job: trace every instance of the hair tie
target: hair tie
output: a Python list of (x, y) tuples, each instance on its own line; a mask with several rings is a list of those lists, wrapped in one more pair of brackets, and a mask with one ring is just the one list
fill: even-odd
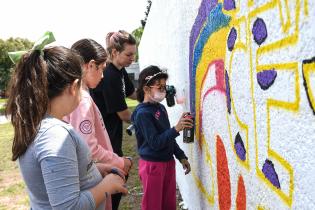
[[(31, 50), (39, 50), (41, 55), (43, 55), (43, 50), (45, 46), (55, 41), (55, 40), (54, 36), (52, 32), (46, 31), (43, 36), (38, 39), (34, 44)], [(24, 54), (28, 52), (29, 51), (18, 51), (14, 52), (8, 52), (9, 57), (14, 64), (18, 62)]]

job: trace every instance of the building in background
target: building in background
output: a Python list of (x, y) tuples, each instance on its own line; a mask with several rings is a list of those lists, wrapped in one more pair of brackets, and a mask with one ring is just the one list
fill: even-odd
[(129, 66), (125, 68), (127, 72), (129, 77), (136, 88), (138, 87), (138, 80), (140, 71), (139, 67), (139, 63), (137, 62), (132, 63), (130, 66)]

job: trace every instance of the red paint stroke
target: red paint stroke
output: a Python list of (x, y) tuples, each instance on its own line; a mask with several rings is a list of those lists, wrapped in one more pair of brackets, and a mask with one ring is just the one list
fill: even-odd
[(219, 209), (222, 210), (230, 210), (231, 206), (231, 188), (230, 177), (227, 159), (226, 152), (224, 145), (220, 137), (220, 136), (217, 135), (216, 144), (216, 148), (217, 168), (217, 182), (218, 186), (219, 202)]
[[(201, 90), (203, 89), (204, 83), (209, 72), (211, 66), (215, 65), (215, 68), (216, 85), (207, 89), (204, 95), (202, 97), (201, 94), (202, 94), (200, 91), (200, 98), (202, 98), (202, 104), (200, 104), (199, 115), (199, 136), (197, 136), (197, 138), (200, 142), (201, 138), (200, 137), (202, 133), (202, 119), (203, 107), (203, 103), (206, 97), (211, 93), (215, 91), (218, 91), (223, 94), (226, 95), (225, 84), (224, 65), (224, 61), (221, 59), (217, 60), (215, 60), (211, 62), (208, 66), (207, 70), (204, 75), (202, 81), (201, 86)], [(200, 148), (201, 150), (202, 148), (201, 143), (199, 144)]]
[(236, 196), (236, 210), (246, 210), (246, 191), (242, 175), (240, 175), (238, 179), (237, 198)]

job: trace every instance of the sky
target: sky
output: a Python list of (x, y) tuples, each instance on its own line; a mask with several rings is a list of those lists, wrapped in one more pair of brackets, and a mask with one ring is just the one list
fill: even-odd
[(0, 39), (6, 40), (10, 37), (16, 37), (27, 38), (32, 41), (36, 41), (42, 35), (47, 31), (52, 31), (56, 39), (53, 45), (62, 45), (69, 48), (75, 41), (84, 38), (91, 38), (105, 46), (105, 37), (108, 32), (115, 31), (122, 29), (131, 32), (135, 29), (141, 26), (141, 19), (145, 19), (145, 13), (147, 4), (147, 0), (49, 0), (0, 0)]

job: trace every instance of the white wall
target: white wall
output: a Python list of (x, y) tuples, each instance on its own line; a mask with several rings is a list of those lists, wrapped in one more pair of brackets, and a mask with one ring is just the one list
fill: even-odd
[[(183, 144), (181, 135), (177, 141), (188, 156), (192, 167), (192, 174), (184, 176), (182, 168), (177, 164), (177, 181), (185, 203), (191, 210), (206, 209), (315, 209), (315, 58), (315, 2), (304, 0), (258, 0), (236, 1), (235, 8), (229, 6), (234, 0), (225, 0), (225, 6), (213, 0), (171, 0), (155, 0), (152, 5), (139, 49), (140, 59), (140, 69), (152, 64), (167, 68), (170, 77), (168, 82), (187, 97), (185, 103), (168, 109), (172, 125), (176, 122), (182, 111), (190, 110), (196, 113), (196, 123), (195, 142), (191, 144)], [(235, 43), (232, 37), (233, 32), (237, 34)]]

